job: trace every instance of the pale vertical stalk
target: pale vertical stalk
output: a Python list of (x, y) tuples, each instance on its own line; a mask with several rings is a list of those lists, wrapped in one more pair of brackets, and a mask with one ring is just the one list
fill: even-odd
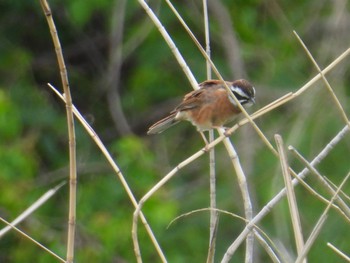
[[(204, 21), (205, 37), (206, 49), (206, 53), (209, 59), (210, 59), (211, 55), (210, 42), (210, 35), (209, 20), (208, 11), (207, 0), (203, 0), (203, 7)], [(212, 78), (211, 69), (211, 65), (209, 60), (206, 60), (206, 67), (207, 75), (207, 79), (211, 79)]]
[[(285, 184), (287, 197), (292, 223), (295, 239), (297, 251), (298, 255), (300, 255), (302, 250), (304, 246), (304, 242), (299, 212), (291, 176), (289, 172), (289, 166), (286, 153), (284, 148), (284, 144), (281, 136), (276, 133), (275, 138), (279, 155), (280, 162), (281, 164), (282, 172)], [(306, 259), (302, 262), (306, 263)]]
[[(215, 149), (214, 147), (209, 150), (210, 170), (210, 209), (211, 207), (210, 214), (210, 227), (209, 246), (208, 250), (207, 263), (211, 263), (214, 262), (215, 255), (216, 241), (216, 237), (219, 220), (219, 215), (218, 211), (214, 210), (217, 208), (216, 197), (216, 176), (215, 163)], [(214, 136), (214, 130), (210, 130), (209, 133), (209, 142), (210, 142), (214, 141), (215, 137)]]
[[(232, 144), (229, 139), (230, 138), (225, 138), (223, 141), (224, 144), (231, 160), (235, 171), (236, 171), (237, 177), (243, 200), (245, 214), (245, 218), (248, 224), (252, 220), (253, 216), (252, 205), (249, 193), (246, 177), (244, 173), (237, 154)], [(246, 237), (246, 246), (245, 263), (252, 263), (253, 261), (254, 234), (251, 230)], [(220, 129), (219, 133), (223, 133), (221, 129)]]
[(41, 5), (49, 26), (51, 35), (55, 49), (60, 72), (61, 80), (66, 100), (66, 110), (68, 131), (69, 143), (70, 178), (69, 191), (69, 210), (68, 223), (67, 246), (67, 255), (66, 257), (67, 263), (72, 263), (74, 260), (74, 249), (75, 235), (76, 213), (76, 187), (77, 183), (76, 160), (76, 147), (75, 134), (74, 121), (72, 109), (72, 101), (69, 84), (67, 72), (63, 56), (61, 45), (58, 37), (57, 32), (50, 7), (46, 0), (40, 0)]
[[(211, 263), (214, 262), (215, 254), (216, 240), (216, 236), (218, 224), (219, 217), (218, 211), (216, 211), (217, 206), (216, 201), (216, 182), (215, 159), (215, 147), (209, 150), (210, 180), (210, 227), (209, 246), (208, 250), (207, 263)], [(209, 22), (208, 11), (207, 0), (203, 0), (203, 4), (204, 24), (205, 32), (206, 52), (209, 58), (211, 54), (210, 45), (210, 35)], [(206, 60), (207, 79), (211, 79), (211, 68), (210, 61)], [(214, 130), (209, 130), (209, 142), (211, 142), (215, 139)]]

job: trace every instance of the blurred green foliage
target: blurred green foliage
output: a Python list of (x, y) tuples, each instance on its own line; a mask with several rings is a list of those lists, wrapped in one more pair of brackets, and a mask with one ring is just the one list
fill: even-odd
[[(113, 156), (138, 200), (167, 173), (178, 164), (204, 145), (192, 125), (182, 123), (161, 135), (149, 137), (145, 135), (148, 126), (166, 114), (191, 88), (170, 50), (137, 1), (126, 1), (125, 11), (119, 1), (104, 0), (54, 1), (50, 2), (66, 61), (74, 103), (94, 128)], [(50, 35), (39, 1), (1, 1), (0, 6), (0, 58), (0, 216), (10, 221), (19, 214), (51, 187), (68, 178), (68, 141), (64, 104), (45, 86), (48, 82), (60, 88), (60, 76)], [(345, 2), (343, 9), (336, 5), (339, 1), (310, 1), (222, 0), (230, 20), (226, 21), (239, 42), (239, 50), (225, 50), (223, 42), (227, 32), (223, 32), (219, 17), (210, 11), (211, 43), (212, 58), (226, 79), (246, 77), (257, 87), (257, 105), (251, 112), (288, 92), (295, 91), (315, 75), (316, 71), (291, 31), (296, 29), (323, 68), (349, 46), (350, 3)], [(78, 184), (76, 262), (135, 262), (131, 235), (133, 207), (119, 181), (98, 149), (77, 122)], [(203, 156), (181, 170), (145, 204), (143, 211), (170, 262), (202, 262), (206, 260), (209, 232), (209, 212), (199, 212), (179, 219), (167, 227), (171, 220), (184, 213), (209, 206), (208, 156)], [(278, 132), (310, 161), (345, 124), (324, 85), (320, 81), (301, 96), (257, 120), (258, 125), (273, 144), (273, 135)], [(256, 213), (283, 187), (279, 162), (261, 141), (252, 128), (246, 125), (231, 137), (248, 178)], [(65, 258), (68, 204), (68, 184), (19, 226), (22, 230), (61, 256)], [(198, 81), (206, 80), (205, 61), (164, 1), (149, 1), (176, 44)], [(326, 248), (326, 242), (330, 242), (349, 254), (350, 244), (344, 234), (349, 232), (349, 224), (333, 210), (324, 228), (309, 254), (309, 262), (339, 262), (339, 257)], [(216, 149), (217, 168), (218, 207), (240, 215), (244, 214), (241, 196), (230, 160), (222, 146)], [(0, 240), (0, 262), (55, 262), (54, 258), (12, 230)], [(290, 254), (296, 253), (285, 199), (261, 222), (260, 227), (277, 243), (281, 240)], [(348, 134), (317, 168), (338, 185), (349, 171), (349, 154), (350, 140)], [(302, 187), (298, 187), (297, 196), (306, 239), (325, 206)], [(220, 260), (229, 245), (244, 227), (244, 222), (221, 214), (218, 233), (216, 263)], [(203, 45), (204, 33), (201, 1), (175, 1), (175, 6)], [(327, 76), (346, 112), (349, 112), (350, 77), (348, 58)], [(124, 115), (133, 133), (121, 133), (112, 117), (113, 108), (107, 102), (112, 90), (118, 92)], [(158, 262), (158, 257), (142, 225), (139, 230), (142, 253), (146, 262)], [(241, 57), (247, 76), (236, 76), (237, 68), (230, 67), (227, 54), (231, 52)], [(124, 16), (121, 46), (112, 46), (114, 23)], [(114, 52), (121, 47), (121, 66), (113, 68)], [(259, 246), (256, 262), (267, 262), (271, 260)], [(304, 167), (290, 155), (290, 164), (297, 172)], [(231, 262), (243, 262), (244, 252), (241, 248)], [(311, 177), (306, 181), (330, 198)], [(120, 76), (116, 82), (107, 82), (116, 75)], [(350, 193), (348, 183), (344, 192)]]

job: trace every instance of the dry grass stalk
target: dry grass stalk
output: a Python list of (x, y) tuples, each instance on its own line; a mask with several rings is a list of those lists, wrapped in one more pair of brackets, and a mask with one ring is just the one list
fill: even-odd
[(163, 37), (173, 53), (173, 54), (183, 70), (193, 88), (194, 89), (198, 89), (198, 83), (190, 70), (187, 65), (185, 61), (181, 55), (175, 44), (163, 26), (158, 18), (154, 13), (152, 10), (144, 0), (138, 0), (139, 3), (146, 12)]
[[(250, 196), (246, 177), (240, 163), (239, 158), (236, 152), (229, 139), (230, 138), (226, 138), (223, 142), (230, 158), (232, 162), (234, 169), (236, 173), (243, 200), (245, 215), (247, 221), (249, 222), (253, 217), (253, 213), (252, 204)], [(246, 242), (246, 246), (245, 263), (249, 263), (253, 262), (254, 235), (252, 232), (247, 235)], [(223, 131), (219, 131), (222, 136), (224, 133)]]
[(333, 203), (338, 196), (339, 193), (341, 189), (345, 184), (350, 177), (350, 173), (348, 173), (343, 180), (332, 197), (329, 203), (320, 217), (312, 232), (311, 233), (306, 245), (305, 246), (301, 254), (299, 254), (298, 259), (297, 257), (296, 263), (301, 263), (304, 258), (314, 242), (320, 231), (326, 219), (330, 208), (332, 203)]
[[(209, 171), (210, 181), (209, 179), (210, 187), (210, 195), (209, 193), (210, 201), (210, 208), (212, 208), (210, 211), (209, 238), (209, 242), (208, 253), (206, 263), (214, 263), (216, 244), (216, 239), (219, 220), (219, 213), (215, 209), (217, 208), (216, 195), (216, 173), (215, 148), (209, 149)], [(207, 55), (210, 59), (210, 41), (209, 18), (208, 11), (207, 0), (203, 0), (202, 3), (203, 3), (204, 25), (205, 34), (206, 52)], [(210, 62), (206, 61), (207, 79), (211, 79), (212, 78)], [(214, 130), (209, 130), (209, 142), (212, 142), (215, 138)]]
[(69, 164), (70, 170), (69, 193), (69, 209), (68, 222), (67, 245), (67, 263), (72, 263), (74, 260), (75, 227), (76, 223), (76, 194), (77, 180), (76, 157), (76, 145), (75, 134), (74, 121), (72, 109), (72, 101), (67, 73), (59, 37), (58, 38), (56, 27), (53, 19), (51, 10), (49, 5), (46, 0), (41, 0), (40, 2), (44, 13), (46, 17), (55, 49), (56, 53), (57, 60), (59, 67), (62, 85), (66, 99), (66, 110), (68, 131), (69, 143)]
[(6, 224), (7, 226), (16, 231), (23, 236), (39, 247), (53, 256), (57, 259), (61, 261), (62, 262), (66, 263), (66, 261), (62, 258), (40, 243), (25, 233), (19, 229), (14, 225), (13, 225), (1, 217), (0, 216), (0, 221)]
[(315, 175), (315, 178), (323, 185), (325, 190), (332, 195), (335, 196), (335, 200), (334, 201), (341, 209), (345, 216), (349, 223), (350, 221), (350, 209), (347, 205), (339, 195), (335, 195), (336, 192), (318, 171), (293, 147), (291, 145), (289, 148), (302, 163), (308, 168), (311, 173), (311, 174)]
[(298, 255), (300, 254), (304, 246), (303, 234), (298, 207), (294, 190), (291, 177), (289, 171), (289, 166), (286, 153), (285, 152), (283, 140), (280, 135), (276, 134), (275, 139), (277, 147), (279, 154), (282, 171), (283, 176), (285, 185), (286, 193), (292, 222), (295, 239)]
[(0, 239), (9, 231), (11, 230), (11, 226), (15, 226), (21, 222), (29, 216), (36, 210), (40, 207), (54, 195), (66, 182), (62, 182), (53, 188), (49, 190), (44, 194), (36, 201), (29, 207), (24, 211), (7, 226), (3, 228), (0, 232)]
[(348, 256), (333, 245), (331, 243), (327, 243), (328, 248), (329, 247), (344, 259), (348, 262), (350, 262), (350, 257)]
[(297, 31), (293, 31), (293, 32), (304, 49), (310, 59), (318, 71), (322, 78), (322, 79), (331, 95), (332, 98), (341, 115), (345, 122), (348, 126), (350, 129), (350, 123), (344, 110), (340, 102), (334, 92), (330, 84), (323, 73), (321, 69), (314, 58), (309, 50), (302, 40), (296, 32)]

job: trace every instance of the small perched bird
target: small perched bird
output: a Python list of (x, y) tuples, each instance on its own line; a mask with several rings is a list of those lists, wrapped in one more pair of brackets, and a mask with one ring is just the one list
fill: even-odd
[[(150, 127), (147, 134), (155, 134), (160, 133), (182, 120), (190, 121), (200, 132), (216, 128), (224, 127), (223, 126), (234, 119), (241, 111), (236, 102), (227, 91), (222, 80), (207, 80), (198, 85), (200, 88), (185, 95), (182, 102), (166, 117), (157, 122)], [(250, 106), (255, 103), (255, 89), (247, 80), (241, 79), (232, 82), (226, 81), (226, 83), (241, 105), (246, 106)]]

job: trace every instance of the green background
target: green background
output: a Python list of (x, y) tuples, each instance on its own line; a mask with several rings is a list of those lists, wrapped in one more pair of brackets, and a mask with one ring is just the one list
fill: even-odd
[[(146, 131), (151, 124), (169, 112), (191, 88), (189, 83), (164, 40), (136, 0), (123, 2), (107, 0), (50, 1), (66, 63), (74, 104), (98, 134), (117, 162), (138, 200), (167, 173), (179, 163), (203, 147), (202, 139), (189, 123), (182, 123), (159, 135), (147, 136)], [(61, 89), (59, 71), (48, 26), (38, 1), (1, 1), (0, 7), (0, 216), (9, 221), (13, 219), (50, 188), (68, 178), (68, 140), (64, 104), (46, 87), (48, 82)], [(283, 95), (297, 90), (318, 73), (292, 32), (297, 31), (323, 69), (350, 46), (350, 4), (346, 1), (305, 1), (229, 0), (220, 2), (228, 16), (221, 15), (210, 10), (211, 57), (225, 79), (247, 78), (256, 86), (257, 104), (247, 111), (253, 112)], [(76, 122), (78, 178), (76, 250), (76, 262), (135, 262), (131, 234), (133, 208), (125, 192), (105, 159), (81, 126)], [(209, 192), (208, 155), (204, 155), (183, 169), (145, 204), (144, 212), (169, 262), (206, 262), (209, 233), (209, 212), (199, 212), (180, 219), (167, 228), (172, 219), (184, 213), (209, 206)], [(301, 96), (258, 119), (256, 123), (272, 143), (277, 132), (283, 136), (286, 145), (293, 145), (310, 161), (346, 125), (324, 84), (319, 81)], [(259, 211), (284, 185), (278, 160), (263, 143), (250, 125), (246, 125), (231, 136), (248, 180), (255, 212)], [(68, 184), (18, 227), (61, 256), (65, 258), (68, 209)], [(205, 60), (164, 1), (150, 1), (150, 5), (155, 11), (185, 59), (198, 82), (206, 79)], [(340, 262), (340, 258), (325, 245), (330, 242), (350, 255), (349, 223), (333, 210), (309, 254), (309, 262)], [(243, 204), (235, 173), (223, 145), (216, 147), (217, 197), (218, 208), (244, 216)], [(56, 262), (54, 258), (14, 231), (0, 238), (0, 262)], [(296, 253), (287, 203), (284, 199), (259, 225), (279, 247), (283, 253), (294, 257)], [(317, 167), (320, 172), (338, 185), (349, 171), (349, 155), (350, 139), (348, 134)], [(296, 190), (305, 240), (326, 206), (302, 187), (297, 186)], [(345, 110), (349, 112), (350, 77), (349, 62), (347, 58), (326, 76)], [(174, 1), (175, 6), (198, 39), (204, 45), (203, 12), (200, 0), (192, 1)], [(221, 214), (217, 240), (216, 262), (220, 261), (225, 251), (244, 227), (243, 221)], [(159, 262), (157, 255), (141, 224), (139, 236), (144, 262)], [(109, 100), (112, 94), (118, 95), (127, 126), (111, 116), (116, 113), (117, 100)], [(224, 47), (223, 40), (233, 32), (238, 42), (238, 49)], [(269, 257), (257, 243), (255, 262), (270, 262)], [(320, 184), (311, 177), (306, 180), (318, 191), (330, 199)], [(290, 166), (296, 171), (301, 171), (304, 167), (289, 153)], [(243, 63), (240, 68), (230, 65), (228, 53), (239, 58)], [(233, 257), (232, 262), (242, 262), (244, 255), (244, 244)], [(229, 19), (225, 21), (228, 31), (223, 30), (220, 20), (224, 17)], [(121, 56), (116, 64), (114, 55), (119, 49)], [(118, 29), (121, 37), (116, 39), (114, 34)], [(350, 187), (348, 183), (343, 191), (349, 193)]]

